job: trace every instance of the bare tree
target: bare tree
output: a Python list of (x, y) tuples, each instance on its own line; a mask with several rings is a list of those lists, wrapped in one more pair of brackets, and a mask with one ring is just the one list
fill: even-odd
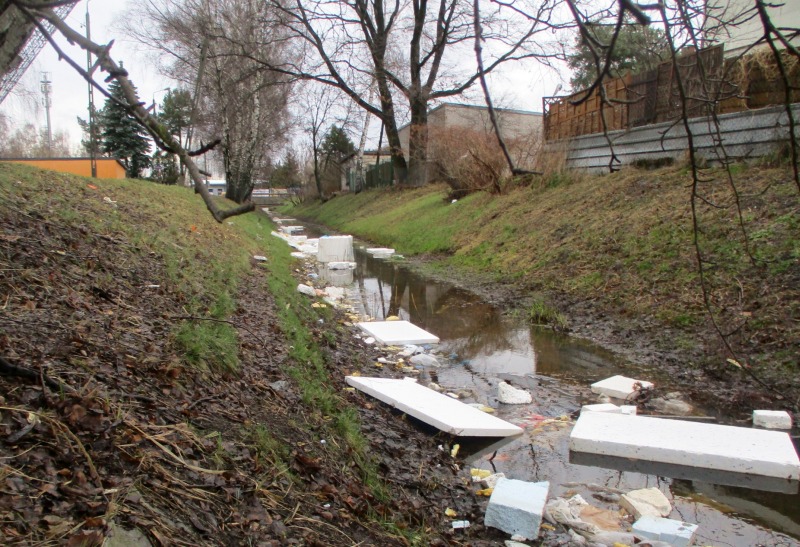
[[(533, 37), (547, 28), (541, 20), (524, 22), (509, 15), (513, 11), (497, 4), (483, 22), (483, 39), (490, 44), (490, 57), (481, 71), (467, 53), (473, 37), (472, 4), (469, 0), (417, 0), (407, 3), (378, 0), (320, 0), (283, 2), (271, 0), (280, 16), (279, 21), (298, 42), (298, 53), (293, 62), (269, 66), (276, 71), (338, 87), (362, 108), (381, 119), (384, 125), (396, 176), (403, 184), (420, 185), (427, 181), (428, 106), (432, 102), (461, 94), (475, 83), (480, 75), (489, 73), (503, 63), (532, 56), (546, 57), (553, 54), (542, 46), (533, 51)], [(407, 159), (400, 138), (398, 109), (407, 107), (410, 117), (410, 133)], [(374, 84), (377, 90), (377, 103), (368, 100), (368, 90)], [(548, 8), (542, 12), (547, 17), (555, 2), (545, 1)]]
[(313, 176), (319, 199), (325, 202), (328, 198), (324, 190), (323, 176), (326, 165), (325, 158), (322, 157), (321, 147), (326, 128), (335, 122), (345, 127), (349, 122), (349, 112), (346, 106), (346, 99), (334, 88), (317, 84), (313, 82), (307, 82), (302, 88), (300, 95), (304, 98), (302, 102), (302, 111), (299, 116), (303, 130), (311, 140), (311, 145), (313, 168)]
[(291, 86), (287, 79), (265, 69), (263, 64), (276, 63), (283, 53), (283, 40), (277, 29), (261, 25), (268, 17), (269, 4), (258, 0), (167, 0), (163, 2), (148, 0), (144, 7), (145, 17), (138, 18), (139, 24), (128, 24), (129, 33), (143, 43), (160, 51), (165, 61), (163, 70), (194, 87), (199, 110), (195, 119), (201, 136), (222, 135), (221, 149), (227, 185), (226, 197), (240, 203), (248, 199), (258, 172), (263, 168), (270, 154), (278, 153), (286, 141), (287, 103)]

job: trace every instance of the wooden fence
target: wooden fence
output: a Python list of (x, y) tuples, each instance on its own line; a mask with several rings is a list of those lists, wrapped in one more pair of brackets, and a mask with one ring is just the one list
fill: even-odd
[[(597, 90), (586, 101), (576, 104), (585, 96), (585, 92), (578, 92), (566, 97), (545, 97), (543, 101), (545, 140), (549, 142), (603, 132), (602, 116), (606, 118), (605, 128), (610, 132), (681, 119), (683, 108), (673, 64), (670, 60), (647, 72), (608, 80), (604, 85), (606, 95), (612, 104), (604, 104)], [(777, 65), (770, 52), (762, 50), (742, 58), (724, 60), (724, 46), (719, 45), (677, 57), (677, 65), (687, 98), (686, 106), (688, 118), (741, 111), (784, 103), (784, 88)], [(800, 63), (795, 56), (784, 54), (783, 60), (789, 76), (794, 101), (800, 100)]]

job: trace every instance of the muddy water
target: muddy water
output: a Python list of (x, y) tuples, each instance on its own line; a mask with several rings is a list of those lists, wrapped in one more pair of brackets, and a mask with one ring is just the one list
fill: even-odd
[[(526, 429), (523, 435), (501, 446), (463, 446), (462, 456), (468, 453), (471, 465), (503, 473), (512, 478), (534, 481), (547, 480), (551, 482), (551, 496), (568, 496), (578, 493), (594, 505), (617, 511), (619, 494), (637, 488), (658, 486), (673, 503), (672, 518), (700, 524), (694, 544), (719, 546), (800, 545), (800, 495), (721, 485), (703, 477), (671, 478), (681, 474), (658, 469), (638, 470), (608, 467), (609, 463), (571, 464), (567, 445), (573, 421), (544, 421), (572, 414), (584, 403), (595, 402), (588, 387), (592, 382), (620, 373), (669, 386), (669, 380), (659, 370), (637, 367), (590, 343), (526, 324), (522, 319), (509, 318), (499, 310), (468, 291), (423, 278), (394, 261), (378, 260), (357, 249), (357, 267), (351, 283), (344, 279), (350, 302), (360, 312), (378, 320), (397, 315), (437, 335), (442, 341), (435, 350), (443, 366), (420, 371), (420, 382), (435, 381), (447, 390), (461, 394), (466, 402), (478, 402), (498, 408), (497, 415)], [(497, 383), (505, 378), (532, 391), (534, 404), (521, 406), (501, 405), (496, 398)]]

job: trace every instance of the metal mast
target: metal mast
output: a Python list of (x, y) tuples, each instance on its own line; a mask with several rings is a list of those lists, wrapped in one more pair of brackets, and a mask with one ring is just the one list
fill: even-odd
[(51, 105), (51, 101), (52, 83), (49, 78), (47, 72), (43, 72), (40, 88), (43, 95), (43, 103), (46, 113), (46, 131), (47, 141), (46, 139), (48, 156), (52, 157), (52, 135), (50, 111)]
[[(88, 111), (89, 133), (89, 151), (91, 171), (91, 178), (97, 178), (97, 169), (95, 125), (94, 114), (95, 112), (93, 86), (90, 81), (88, 84)], [(85, 17), (86, 33), (87, 40), (91, 40), (89, 5), (89, 0), (87, 0)], [(91, 76), (92, 70), (92, 56), (91, 51), (87, 49), (87, 71)]]
[[(5, 74), (0, 77), (0, 103), (2, 103), (29, 67), (40, 51), (46, 42), (46, 38), (38, 29), (34, 29), (29, 38), (26, 44), (19, 55), (15, 66)], [(75, 3), (56, 6), (53, 11), (63, 20), (70, 13)], [(41, 21), (46, 30), (50, 33), (54, 31), (53, 25), (46, 21)]]

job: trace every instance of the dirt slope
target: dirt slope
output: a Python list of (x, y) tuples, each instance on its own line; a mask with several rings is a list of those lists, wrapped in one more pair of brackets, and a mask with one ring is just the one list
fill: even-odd
[[(194, 237), (199, 255), (204, 244), (226, 245), (212, 233), (237, 229), (208, 223), (199, 202), (191, 214), (197, 225), (173, 226), (170, 197), (144, 186), (125, 186), (0, 165), (0, 495), (0, 542), (4, 545), (99, 545), (108, 537), (132, 537), (135, 545), (502, 545), (500, 532), (483, 530), (481, 501), (465, 483), (460, 462), (449, 455), (449, 439), (434, 436), (360, 394), (345, 391), (344, 375), (369, 366), (371, 356), (332, 315), (326, 324), (309, 324), (310, 344), (322, 347), (333, 393), (342, 393), (339, 404), (351, 409), (367, 445), (361, 455), (352, 452), (331, 426), (331, 419), (305, 401), (301, 384), (288, 371), (294, 364), (264, 266), (252, 260), (238, 286), (235, 311), (224, 321), (235, 326), (239, 344), (239, 372), (226, 374), (189, 365), (175, 343), (174, 324), (186, 318), (190, 299), (176, 287), (152, 231), (175, 234), (174, 245), (188, 246)], [(476, 524), (456, 540), (444, 512), (448, 506)], [(368, 469), (377, 469), (377, 482), (368, 480)], [(122, 211), (127, 222), (125, 228), (114, 220)], [(164, 215), (153, 203), (166, 199)], [(142, 232), (131, 231), (130, 223), (139, 223)]]

